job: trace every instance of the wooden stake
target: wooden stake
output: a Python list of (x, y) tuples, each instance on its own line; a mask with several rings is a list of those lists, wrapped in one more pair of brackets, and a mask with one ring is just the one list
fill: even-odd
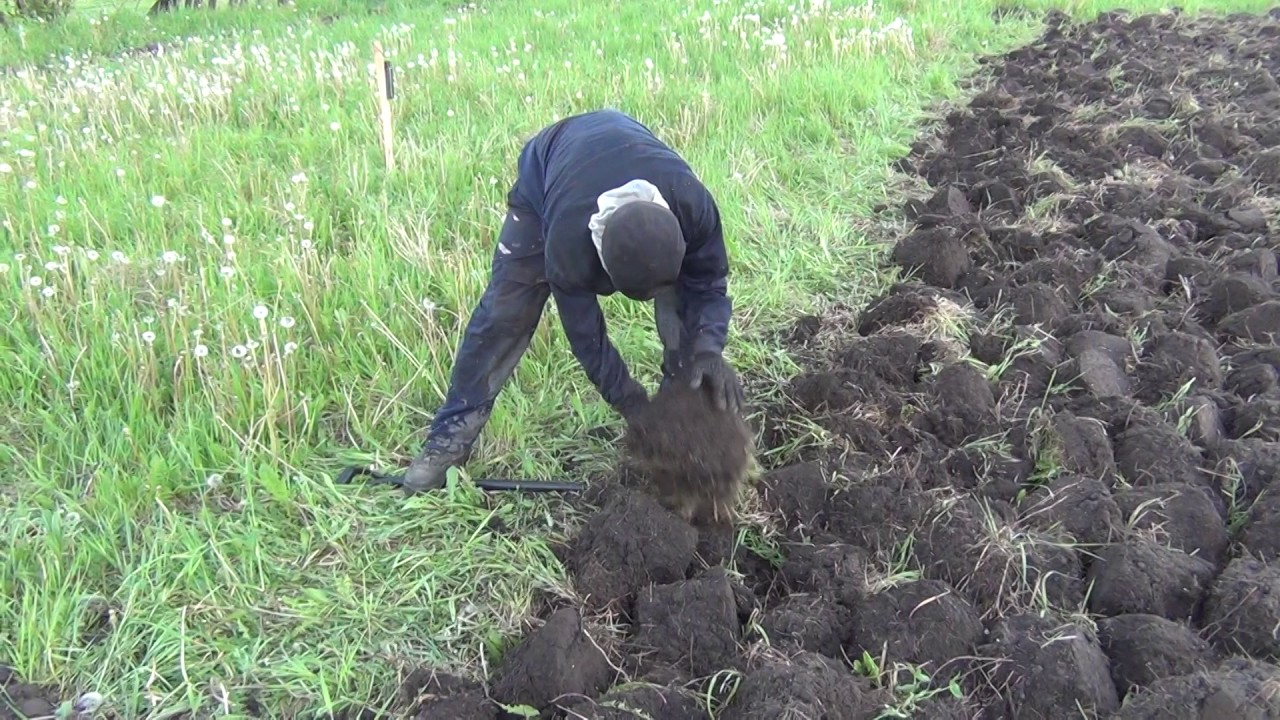
[(392, 121), (389, 86), (390, 67), (386, 60), (380, 42), (375, 40), (373, 44), (374, 61), (376, 80), (376, 100), (379, 108), (380, 132), (384, 153), (385, 166), (388, 171), (392, 171), (394, 167)]

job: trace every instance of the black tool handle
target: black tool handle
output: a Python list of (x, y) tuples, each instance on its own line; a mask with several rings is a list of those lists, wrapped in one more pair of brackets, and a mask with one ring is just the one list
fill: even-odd
[[(586, 488), (584, 483), (565, 481), (545, 481), (487, 478), (474, 480), (475, 485), (482, 490), (493, 491), (538, 492), (583, 492)], [(371, 484), (385, 484), (399, 486), (403, 485), (403, 474), (392, 474), (384, 473), (365, 467), (354, 466), (345, 468), (335, 479), (335, 484), (349, 484), (358, 476), (368, 476)]]
[(475, 480), (474, 484), (481, 489), (493, 491), (542, 492), (582, 492), (585, 488), (585, 484), (571, 481), (541, 481), (510, 479), (484, 478)]

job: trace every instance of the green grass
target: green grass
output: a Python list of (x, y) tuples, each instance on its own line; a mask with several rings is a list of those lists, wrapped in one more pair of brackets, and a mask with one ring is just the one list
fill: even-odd
[[(686, 155), (722, 204), (737, 308), (727, 357), (765, 393), (795, 370), (769, 334), (798, 312), (821, 310), (832, 297), (857, 303), (883, 286), (880, 242), (861, 231), (871, 207), (886, 199), (889, 164), (906, 149), (927, 102), (951, 94), (977, 53), (996, 51), (1032, 36), (1033, 18), (997, 24), (986, 1), (794, 4), (789, 0), (597, 3), (496, 1), (465, 13), (419, 2), (368, 9), (330, 0), (144, 17), (135, 3), (114, 14), (83, 7), (63, 23), (0, 28), (0, 290), (5, 302), (0, 453), (9, 478), (0, 491), (0, 660), (33, 681), (60, 683), (68, 693), (95, 690), (124, 718), (197, 710), (215, 715), (243, 713), (251, 694), (274, 716), (291, 717), (388, 697), (399, 670), (426, 664), (483, 675), (516, 636), (536, 591), (564, 592), (564, 574), (547, 545), (571, 527), (550, 499), (482, 496), (465, 486), (404, 502), (397, 494), (334, 486), (329, 478), (347, 463), (390, 465), (413, 454), (443, 393), (463, 323), (481, 290), (517, 152), (526, 137), (557, 117), (609, 105), (633, 113)], [(606, 473), (612, 449), (585, 430), (616, 421), (572, 360), (551, 304), (527, 356), (499, 401), (469, 470), (535, 476)], [(376, 37), (397, 65), (396, 171), (383, 170), (366, 67)], [(649, 308), (605, 301), (613, 339), (638, 376), (653, 386), (659, 353)], [(96, 643), (88, 637), (104, 603), (114, 609), (115, 627)], [(519, 537), (486, 529), (491, 515), (520, 530)], [(1110, 4), (1079, 1), (1069, 8), (1086, 16)], [(1187, 3), (1254, 10), (1265, 2)], [(159, 55), (123, 52), (154, 42), (165, 50)], [(780, 25), (787, 49), (767, 44)]]

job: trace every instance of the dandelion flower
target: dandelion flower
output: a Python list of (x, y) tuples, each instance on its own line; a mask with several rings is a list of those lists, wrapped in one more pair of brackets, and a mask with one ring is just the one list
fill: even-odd
[(232, 348), (231, 353), (233, 357), (238, 358), (243, 358), (247, 354), (248, 350), (244, 345), (237, 345)]
[(308, 180), (305, 172), (300, 172), (295, 174), (291, 178), (291, 183), (298, 184), (304, 183)]
[(125, 172), (122, 168), (118, 168), (114, 171), (117, 178), (122, 178), (125, 176)]
[(84, 250), (85, 257), (90, 261), (95, 261), (99, 259), (100, 256), (97, 250), (90, 248)]
[(286, 356), (291, 354), (296, 351), (298, 345), (295, 341), (290, 341), (285, 343), (283, 351)]
[(173, 264), (177, 262), (179, 258), (179, 254), (175, 251), (165, 251), (162, 255), (162, 259), (165, 263), (169, 264)]
[(253, 316), (259, 320), (263, 320), (267, 318), (269, 314), (268, 308), (264, 305), (259, 304), (253, 308)]
[(231, 227), (233, 221), (229, 218), (225, 217), (221, 219), (221, 225), (225, 228)]
[(149, 344), (153, 343), (156, 338), (155, 332), (151, 331), (146, 331), (142, 333), (141, 338), (145, 343)]
[(122, 264), (126, 264), (129, 262), (127, 257), (120, 251), (114, 251), (111, 253), (111, 257), (114, 262)]
[(216, 488), (221, 485), (223, 479), (221, 475), (217, 473), (212, 473), (206, 477), (206, 486), (211, 489)]
[(235, 269), (231, 267), (227, 266), (222, 266), (219, 271), (221, 276), (227, 279), (232, 278), (235, 274)]
[(151, 203), (154, 207), (159, 208), (163, 206), (166, 202), (165, 196), (160, 195), (153, 195), (150, 200)]
[(193, 353), (195, 357), (199, 358), (203, 358), (207, 356), (209, 351), (207, 346), (203, 344), (197, 344), (193, 349)]
[(0, 263), (0, 274), (8, 273), (9, 269), (9, 265), (4, 263)]
[(279, 322), (282, 328), (289, 329), (295, 326), (295, 319), (290, 316), (283, 316)]
[(53, 297), (56, 293), (56, 289), (51, 286), (45, 286), (41, 291), (42, 295), (47, 298)]
[(33, 287), (37, 287), (43, 284), (43, 279), (38, 276), (33, 276), (29, 278), (28, 283)]
[(224, 245), (231, 245), (235, 243), (236, 239), (232, 234), (224, 234), (222, 241)]
[(8, 174), (12, 172), (12, 168), (9, 164), (5, 163), (0, 163), (0, 174)]
[(330, 127), (331, 131), (336, 131), (340, 130), (341, 126), (339, 122), (334, 121), (330, 123)]

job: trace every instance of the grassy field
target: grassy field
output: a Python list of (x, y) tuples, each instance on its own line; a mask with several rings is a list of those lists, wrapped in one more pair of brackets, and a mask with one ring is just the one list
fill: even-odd
[[(125, 718), (197, 710), (221, 717), (244, 713), (250, 696), (278, 718), (387, 698), (400, 670), (428, 664), (482, 674), (517, 634), (535, 591), (568, 592), (547, 542), (571, 529), (552, 500), (483, 496), (464, 485), (407, 501), (392, 493), (333, 486), (330, 478), (345, 464), (393, 465), (413, 454), (443, 392), (460, 330), (482, 288), (516, 154), (527, 136), (558, 117), (608, 105), (633, 113), (686, 155), (721, 202), (734, 274), (735, 315), (728, 357), (764, 395), (794, 369), (770, 334), (789, 318), (836, 300), (859, 301), (883, 286), (879, 242), (865, 232), (871, 207), (886, 199), (889, 165), (911, 140), (926, 104), (952, 93), (974, 58), (1031, 37), (1035, 16), (996, 20), (988, 1), (802, 2), (783, 0), (601, 3), (496, 1), (465, 10), (419, 2), (368, 9), (359, 3), (299, 0), (297, 6), (190, 11), (147, 20), (138, 9), (82, 8), (63, 24), (0, 27), (0, 295), (5, 296), (0, 453), (8, 478), (0, 490), (0, 661), (32, 681), (61, 683), (68, 693), (95, 690)], [(606, 473), (612, 449), (586, 430), (617, 421), (577, 369), (550, 305), (528, 355), (500, 400), (469, 471), (529, 476)], [(649, 309), (605, 301), (613, 339), (636, 373), (652, 386), (659, 354)], [(396, 69), (396, 170), (385, 171), (374, 120), (369, 63), (371, 40), (381, 39)], [(1263, 1), (1185, 3), (1185, 8), (1260, 9)], [(1034, 2), (1088, 15), (1111, 4)], [(519, 534), (486, 531), (492, 515)]]

